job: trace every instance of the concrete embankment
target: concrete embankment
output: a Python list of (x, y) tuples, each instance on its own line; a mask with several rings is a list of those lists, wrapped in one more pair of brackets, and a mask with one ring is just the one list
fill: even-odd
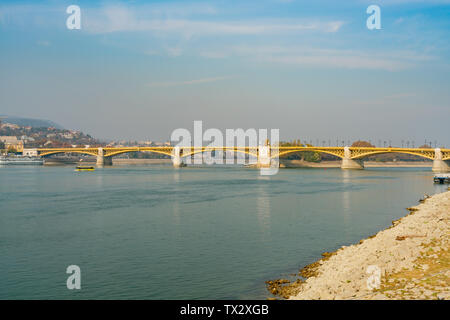
[[(341, 161), (324, 161), (317, 163), (298, 160), (294, 160), (280, 159), (280, 168), (341, 168)], [(409, 161), (385, 162), (365, 161), (364, 164), (365, 168), (374, 167), (432, 167), (432, 161)], [(115, 158), (113, 160), (113, 165), (135, 165), (164, 164), (168, 164), (172, 165), (172, 159), (137, 159)], [(77, 157), (67, 158), (51, 158), (45, 159), (45, 165), (70, 165), (77, 164), (96, 165), (96, 157), (85, 158), (81, 163)]]
[[(324, 161), (316, 163), (299, 160), (292, 160), (280, 159), (280, 167), (289, 168), (341, 168), (341, 161)], [(386, 162), (368, 161), (364, 161), (364, 167), (368, 168), (371, 167), (411, 167), (409, 168), (418, 167), (432, 167), (432, 161), (392, 161)]]
[(171, 159), (123, 159), (117, 158), (119, 159), (114, 158), (113, 160), (113, 164), (116, 165), (136, 165), (161, 164), (168, 164), (172, 165), (172, 163)]
[[(133, 159), (117, 158), (113, 158), (113, 165), (156, 165), (167, 164), (172, 165), (171, 159)], [(95, 157), (90, 159), (86, 159), (81, 162), (77, 159), (76, 160), (70, 159), (68, 160), (64, 159), (60, 160), (48, 159), (45, 160), (45, 165), (71, 165), (75, 164), (90, 165), (96, 165), (96, 161)]]
[(332, 253), (324, 253), (322, 259), (301, 269), (299, 275), (304, 277), (293, 282), (286, 280), (267, 281), (269, 290), (273, 293), (285, 298), (296, 299), (444, 299), (450, 299), (450, 255), (449, 246), (450, 226), (449, 222), (450, 214), (450, 191), (429, 197), (419, 205), (408, 209), (410, 214), (405, 217), (393, 222), (392, 226), (357, 244), (342, 248)]

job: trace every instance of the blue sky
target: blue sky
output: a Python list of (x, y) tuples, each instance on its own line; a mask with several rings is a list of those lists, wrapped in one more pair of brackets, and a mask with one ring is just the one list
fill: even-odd
[[(241, 0), (232, 1), (2, 1), (0, 5), (0, 114), (43, 118), (55, 121), (68, 128), (80, 129), (101, 138), (112, 138), (166, 140), (175, 128), (192, 128), (193, 120), (203, 120), (205, 128), (279, 128), (282, 140), (297, 138), (316, 141), (369, 139), (373, 142), (391, 140), (398, 145), (408, 140), (421, 144), (427, 139), (450, 148), (450, 63), (450, 0), (337, 1)], [(368, 30), (366, 26), (366, 7), (375, 3), (381, 7), (381, 30)], [(81, 30), (67, 30), (66, 25), (66, 8), (73, 3), (81, 7)]]

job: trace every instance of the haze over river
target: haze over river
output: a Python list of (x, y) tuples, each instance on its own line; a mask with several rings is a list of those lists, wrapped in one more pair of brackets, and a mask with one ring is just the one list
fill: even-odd
[[(75, 172), (71, 166), (46, 167), (0, 167), (0, 299), (233, 299), (264, 299), (270, 296), (265, 288), (265, 280), (285, 277), (319, 258), (321, 253), (354, 243), (389, 226), (391, 221), (407, 214), (406, 207), (415, 205), (424, 193), (431, 194), (447, 190), (446, 185), (434, 185), (431, 169), (371, 168), (359, 171), (346, 171), (338, 169), (284, 169), (274, 176), (259, 176), (259, 170), (239, 167), (189, 167), (178, 169), (163, 165), (109, 167), (90, 172)], [(70, 264), (81, 267), (81, 290), (68, 290), (66, 269)]]

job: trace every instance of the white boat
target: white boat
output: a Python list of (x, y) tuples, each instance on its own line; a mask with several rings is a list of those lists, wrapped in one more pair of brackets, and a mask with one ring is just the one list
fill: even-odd
[(39, 157), (19, 156), (0, 156), (0, 165), (41, 165), (45, 164), (43, 159)]

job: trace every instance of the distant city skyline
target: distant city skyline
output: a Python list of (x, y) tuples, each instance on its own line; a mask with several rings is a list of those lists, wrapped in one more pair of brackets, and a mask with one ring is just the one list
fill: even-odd
[[(360, 138), (356, 140), (344, 139), (328, 139), (322, 140), (314, 138), (297, 137), (297, 138), (286, 140), (282, 142), (299, 142), (303, 144), (309, 144), (317, 146), (349, 146), (356, 142), (365, 141), (363, 142), (368, 142), (375, 146), (384, 147), (393, 146), (411, 148), (425, 146), (434, 148), (444, 146), (436, 140), (428, 139), (425, 138), (423, 143), (411, 139), (403, 140), (384, 140), (380, 139), (376, 140), (367, 139), (365, 140)], [(53, 128), (67, 130), (73, 132), (81, 132), (76, 130), (68, 128), (64, 128), (57, 123), (44, 119), (36, 119), (5, 116), (0, 116), (0, 128), (7, 127), (12, 127), (16, 128), (21, 127), (25, 128), (32, 127), (38, 128), (43, 127)], [(98, 139), (101, 141), (107, 143), (131, 143), (148, 145), (149, 144), (161, 144), (170, 143), (169, 139), (160, 141), (149, 139), (140, 140), (138, 139), (126, 139), (120, 138), (118, 139)], [(208, 145), (207, 141), (204, 145)], [(22, 138), (27, 135), (22, 135)], [(90, 133), (82, 132), (88, 134)]]
[[(341, 2), (322, 0), (312, 2), (288, 0), (228, 1), (40, 1), (3, 1), (0, 5), (0, 114), (50, 120), (68, 129), (80, 130), (102, 140), (141, 140), (168, 141), (172, 131), (178, 128), (192, 129), (194, 120), (202, 120), (206, 128), (279, 128), (281, 140), (300, 139), (315, 142), (369, 140), (374, 144), (390, 140), (394, 145), (414, 141), (416, 147), (427, 141), (450, 147), (449, 123), (450, 115), (450, 45), (450, 0), (425, 1), (415, 0), (373, 1), (358, 0)], [(81, 30), (67, 30), (66, 25), (66, 8), (73, 3), (81, 8)], [(371, 3), (381, 7), (381, 30), (368, 30), (366, 26), (367, 8)]]

